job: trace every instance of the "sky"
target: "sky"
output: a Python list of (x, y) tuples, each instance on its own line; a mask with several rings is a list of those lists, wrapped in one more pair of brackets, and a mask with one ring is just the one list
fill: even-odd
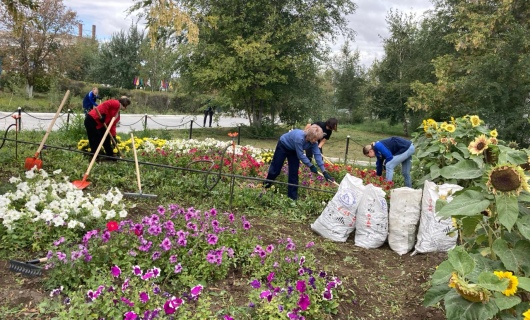
[[(375, 59), (381, 59), (384, 54), (382, 46), (382, 39), (389, 36), (385, 19), (390, 8), (407, 14), (412, 13), (419, 18), (426, 10), (433, 9), (432, 3), (428, 0), (354, 0), (358, 7), (355, 13), (347, 17), (351, 28), (356, 31), (356, 39), (351, 44), (351, 49), (358, 49), (360, 53), (360, 63), (368, 68)], [(133, 4), (133, 0), (62, 0), (65, 6), (77, 12), (79, 18), (83, 24), (83, 34), (91, 37), (92, 25), (96, 25), (96, 37), (101, 40), (110, 38), (112, 34), (129, 28), (135, 16), (127, 16), (125, 11)], [(332, 45), (333, 50), (338, 50), (343, 43), (340, 41)]]

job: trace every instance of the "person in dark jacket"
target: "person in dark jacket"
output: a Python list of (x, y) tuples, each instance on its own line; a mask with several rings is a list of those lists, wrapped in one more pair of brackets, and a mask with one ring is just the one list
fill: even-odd
[(386, 169), (386, 181), (392, 181), (393, 177), (394, 169), (397, 165), (401, 164), (402, 168), (402, 173), (404, 177), (406, 186), (411, 188), (412, 185), (410, 173), (412, 164), (412, 156), (415, 152), (415, 148), (411, 141), (400, 137), (393, 137), (378, 141), (363, 147), (363, 154), (371, 158), (376, 156), (376, 171), (378, 176), (382, 176), (383, 166), (384, 162)]
[(203, 127), (207, 127), (206, 126), (207, 117), (209, 116), (209, 127), (212, 127), (212, 120), (214, 112), (214, 110), (212, 106), (208, 106), (208, 107), (204, 112), (204, 120)]
[[(322, 130), (324, 134), (323, 138), (319, 140), (318, 141), (318, 147), (322, 155), (322, 148), (325, 143), (330, 139), (333, 131), (337, 131), (338, 124), (338, 120), (335, 118), (330, 118), (325, 122), (317, 122), (310, 124), (307, 125), (306, 128), (311, 125), (315, 124), (319, 126)], [(313, 155), (313, 153), (311, 149), (310, 149), (306, 151), (306, 155), (309, 160), (312, 161)]]
[(83, 110), (86, 115), (89, 111), (90, 111), (99, 104), (95, 101), (100, 98), (98, 95), (98, 89), (99, 88), (95, 87), (84, 97), (83, 102)]
[(130, 104), (130, 99), (123, 95), (120, 99), (112, 99), (104, 102), (90, 111), (86, 114), (84, 124), (86, 129), (92, 156), (94, 154), (101, 141), (106, 130), (104, 126), (109, 124), (114, 116), (116, 119), (109, 131), (109, 134), (106, 138), (103, 145), (106, 156), (113, 156), (113, 148), (111, 144), (110, 134), (114, 137), (116, 136), (116, 125), (120, 119), (119, 110), (125, 110)]
[[(286, 158), (288, 163), (288, 193), (288, 197), (297, 201), (298, 181), (298, 173), (300, 161), (310, 168), (311, 172), (317, 174), (318, 170), (309, 160), (304, 153), (304, 150), (312, 150), (315, 156), (316, 161), (327, 181), (335, 181), (333, 178), (325, 169), (322, 157), (318, 148), (317, 141), (323, 138), (323, 134), (322, 130), (318, 125), (313, 125), (303, 130), (299, 129), (295, 129), (284, 134), (280, 138), (278, 142), (268, 171), (267, 180), (274, 180), (279, 176)], [(264, 186), (268, 188), (272, 186), (272, 182), (266, 182)]]

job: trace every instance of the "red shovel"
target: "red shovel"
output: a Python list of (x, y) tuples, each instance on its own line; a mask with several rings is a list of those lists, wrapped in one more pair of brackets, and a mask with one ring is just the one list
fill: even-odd
[(76, 180), (71, 183), (76, 187), (76, 188), (81, 190), (86, 188), (91, 183), (87, 181), (86, 181), (91, 169), (95, 162), (101, 148), (102, 147), (107, 136), (116, 119), (116, 117), (113, 117), (110, 122), (102, 138), (100, 143), (97, 148), (89, 165), (86, 172), (83, 177), (82, 180)]
[(26, 158), (25, 163), (25, 168), (26, 170), (30, 170), (35, 166), (37, 166), (37, 170), (42, 168), (42, 162), (40, 159), (36, 159), (39, 157), (40, 153), (44, 146), (44, 144), (53, 128), (54, 124), (60, 113), (69, 95), (70, 91), (68, 90), (65, 94), (61, 103), (44, 136), (33, 158)]

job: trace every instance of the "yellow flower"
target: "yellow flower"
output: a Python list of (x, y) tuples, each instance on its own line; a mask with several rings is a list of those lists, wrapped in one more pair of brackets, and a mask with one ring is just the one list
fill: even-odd
[(503, 279), (504, 278), (509, 280), (508, 286), (507, 289), (502, 292), (505, 296), (511, 296), (515, 294), (517, 290), (518, 282), (518, 278), (511, 273), (513, 272), (505, 271), (507, 272), (499, 271), (495, 271), (494, 273), (499, 279)]
[(525, 316), (524, 317), (524, 319), (522, 320), (530, 320), (530, 309), (529, 309), (521, 315)]
[(488, 302), (491, 294), (488, 290), (479, 286), (475, 284), (471, 284), (467, 283), (464, 279), (459, 278), (458, 274), (455, 272), (453, 272), (448, 285), (449, 287), (454, 288), (461, 297), (471, 302)]
[(477, 155), (481, 154), (484, 150), (488, 148), (488, 144), (489, 144), (488, 138), (484, 135), (480, 135), (473, 141), (469, 144), (468, 149), (471, 153)]
[(490, 137), (496, 138), (498, 135), (498, 133), (496, 129), (495, 129), (491, 131), (490, 132)]
[(451, 124), (447, 124), (445, 127), (445, 130), (451, 133), (455, 131), (456, 129), (455, 125)]
[(470, 121), (473, 127), (479, 126), (481, 121), (479, 117), (475, 115), (474, 115), (470, 117)]
[(440, 128), (444, 130), (446, 130), (447, 122), (444, 122), (440, 124)]

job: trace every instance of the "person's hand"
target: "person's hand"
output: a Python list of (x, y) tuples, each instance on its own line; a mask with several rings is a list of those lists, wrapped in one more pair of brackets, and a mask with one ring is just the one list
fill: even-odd
[(324, 171), (323, 174), (326, 180), (326, 181), (331, 182), (335, 182), (335, 179), (326, 171)]
[(309, 168), (311, 172), (317, 174), (318, 172), (318, 171), (315, 165), (311, 165)]

